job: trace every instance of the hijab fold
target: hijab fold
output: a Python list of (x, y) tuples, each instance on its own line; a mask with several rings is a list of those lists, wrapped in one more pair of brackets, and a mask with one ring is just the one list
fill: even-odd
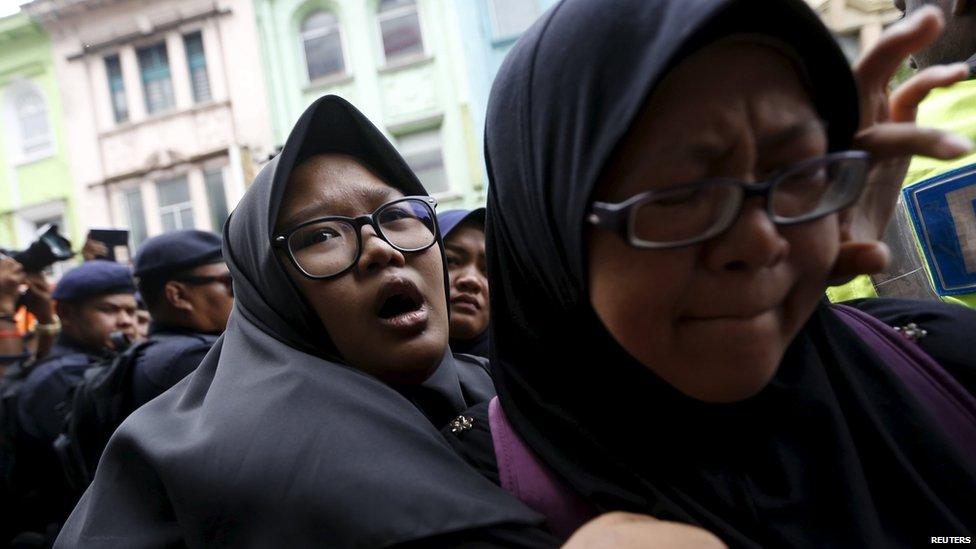
[(848, 63), (817, 16), (801, 0), (564, 0), (540, 19), (515, 45), (499, 72), (492, 90), (486, 127), (486, 151), (490, 180), (487, 223), (488, 265), (492, 285), (491, 364), (505, 414), (532, 449), (599, 511), (626, 510), (701, 525), (735, 547), (837, 546), (882, 547), (925, 544), (935, 532), (973, 533), (976, 528), (976, 469), (877, 357), (822, 303), (789, 348), (773, 381), (755, 397), (733, 404), (709, 405), (684, 396), (624, 351), (601, 324), (587, 298), (583, 228), (592, 193), (608, 161), (658, 83), (677, 62), (703, 46), (729, 35), (759, 35), (791, 48), (803, 67), (816, 110), (827, 123), (830, 150), (847, 150), (858, 125), (858, 94)]

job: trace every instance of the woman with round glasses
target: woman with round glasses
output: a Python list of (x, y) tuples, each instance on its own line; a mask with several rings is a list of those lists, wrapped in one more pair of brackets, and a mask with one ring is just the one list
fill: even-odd
[(224, 255), (233, 277), (235, 304), (225, 333), (193, 374), (130, 416), (111, 439), (93, 481), (60, 534), (59, 547), (243, 546), (248, 547), (383, 547), (429, 540), (428, 546), (447, 546), (473, 541), (504, 547), (513, 535), (526, 547), (553, 546), (554, 540), (539, 528), (540, 517), (473, 470), (457, 456), (437, 430), (460, 412), (494, 393), (483, 364), (453, 356), (448, 346), (446, 272), (432, 200), (387, 139), (354, 108), (339, 97), (328, 96), (314, 103), (297, 123), (280, 154), (260, 173), (224, 227)]
[(893, 208), (908, 155), (956, 157), (972, 146), (949, 135), (914, 127), (914, 107), (928, 89), (967, 77), (965, 66), (950, 66), (922, 72), (889, 97), (888, 80), (908, 53), (933, 41), (940, 28), (939, 14), (928, 11), (891, 29), (852, 74), (843, 54), (812, 10), (802, 0), (564, 0), (540, 19), (512, 49), (493, 86), (485, 132), (490, 179), (487, 231), (491, 298), (491, 362), (499, 398), (468, 412), (475, 428), (451, 436), (470, 462), (548, 517), (549, 527), (564, 538), (593, 514), (622, 511), (699, 526), (733, 547), (903, 547), (928, 543), (934, 532), (976, 533), (976, 413), (971, 374), (939, 379), (947, 393), (927, 393), (893, 367), (909, 360), (932, 363), (893, 331), (858, 315), (859, 322), (878, 330), (870, 336), (822, 298), (829, 282), (882, 269), (888, 256), (877, 240)]

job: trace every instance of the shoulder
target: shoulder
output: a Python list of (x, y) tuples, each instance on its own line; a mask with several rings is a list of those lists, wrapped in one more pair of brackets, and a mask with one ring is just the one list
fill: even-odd
[(452, 447), (464, 460), (481, 474), (496, 484), (500, 482), (489, 420), (488, 407), (488, 402), (483, 402), (468, 409), (457, 418), (442, 429), (442, 433)]
[(207, 353), (214, 343), (215, 339), (203, 335), (189, 334), (159, 334), (151, 337), (145, 347), (141, 350), (138, 362), (142, 367), (153, 369), (165, 369), (188, 360), (195, 360), (197, 364), (201, 358)]
[(972, 352), (972, 338), (976, 331), (976, 310), (959, 305), (930, 300), (925, 301), (887, 298), (871, 298), (850, 301), (843, 303), (863, 311), (893, 327), (904, 329), (913, 325), (916, 330), (924, 330), (924, 335), (916, 340), (920, 347), (955, 377), (960, 383), (972, 392), (976, 391), (976, 353)]

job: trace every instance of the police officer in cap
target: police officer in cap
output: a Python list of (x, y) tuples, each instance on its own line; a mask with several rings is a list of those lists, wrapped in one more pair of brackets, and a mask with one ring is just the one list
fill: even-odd
[(61, 324), (61, 333), (48, 355), (32, 367), (19, 390), (16, 403), (19, 436), (17, 451), (18, 472), (17, 484), (24, 486), (24, 501), (17, 503), (29, 524), (16, 525), (24, 530), (42, 532), (55, 528), (67, 515), (74, 501), (62, 475), (60, 462), (51, 445), (62, 428), (73, 387), (80, 382), (89, 366), (103, 359), (112, 349), (111, 333), (120, 331), (128, 337), (134, 337), (136, 303), (134, 282), (129, 268), (113, 262), (96, 260), (84, 263), (65, 274), (58, 283), (52, 295)]
[(133, 401), (137, 408), (167, 390), (196, 368), (225, 327), (233, 305), (233, 294), (229, 270), (222, 260), (220, 236), (214, 233), (196, 230), (182, 230), (168, 233), (146, 240), (137, 251), (134, 264), (140, 294), (150, 312), (149, 344), (136, 359), (133, 374)]

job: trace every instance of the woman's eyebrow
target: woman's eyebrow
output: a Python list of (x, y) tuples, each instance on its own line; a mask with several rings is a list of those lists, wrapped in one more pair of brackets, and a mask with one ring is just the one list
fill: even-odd
[(759, 140), (758, 147), (761, 149), (777, 148), (789, 144), (795, 140), (802, 138), (811, 137), (818, 133), (824, 135), (825, 130), (823, 122), (815, 119), (798, 122), (793, 124), (770, 135), (766, 136)]

